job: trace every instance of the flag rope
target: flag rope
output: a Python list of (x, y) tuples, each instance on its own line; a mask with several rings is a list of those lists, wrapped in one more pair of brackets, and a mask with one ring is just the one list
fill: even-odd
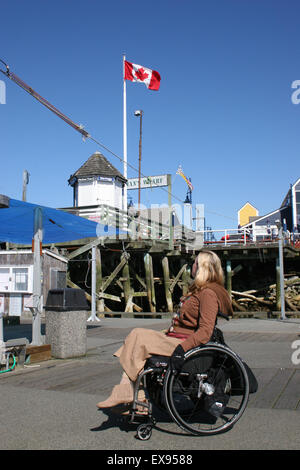
[[(59, 117), (77, 131), (81, 134), (84, 139), (88, 138), (104, 149), (112, 155), (117, 158), (124, 163), (124, 159), (111, 150), (95, 138), (84, 129), (82, 125), (77, 124), (65, 115), (44, 98), (35, 91), (21, 79), (14, 74), (10, 70), (10, 68), (1, 58), (0, 61), (5, 67), (5, 71), (0, 68), (0, 72), (6, 76), (36, 99), (47, 108)], [(132, 165), (126, 161), (127, 166), (129, 167), (137, 173), (140, 171)], [(172, 197), (182, 203), (185, 202), (174, 194), (170, 193)], [(231, 217), (226, 216), (222, 214), (218, 214), (214, 212), (206, 211), (217, 215), (235, 220)], [(163, 187), (157, 187), (159, 188), (167, 193), (169, 191)], [(141, 173), (142, 178), (148, 177)]]
[[(9, 67), (4, 61), (0, 59), (0, 62), (7, 68), (4, 70), (0, 69), (0, 73), (1, 72), (36, 99), (42, 104), (68, 124), (73, 128), (82, 134), (83, 138), (88, 138), (104, 149), (112, 155), (117, 158), (124, 163), (124, 159), (115, 153), (99, 141), (96, 139), (79, 125), (74, 122), (55, 107), (48, 101), (40, 95), (35, 91), (21, 79), (11, 72)], [(132, 165), (126, 161), (127, 166), (133, 170), (138, 173), (140, 171)], [(172, 197), (182, 203), (183, 201), (172, 193)], [(158, 187), (162, 190), (168, 193), (168, 190), (162, 187)], [(141, 173), (142, 178), (148, 177)]]
[(5, 62), (0, 59), (1, 63), (5, 65), (7, 71), (0, 70), (0, 71), (32, 96), (38, 101), (54, 113), (72, 127), (83, 135), (84, 138), (90, 137), (89, 136), (88, 132), (84, 130), (82, 126), (75, 123), (69, 118), (60, 111), (48, 101), (40, 95), (15, 74), (10, 71), (9, 66)]

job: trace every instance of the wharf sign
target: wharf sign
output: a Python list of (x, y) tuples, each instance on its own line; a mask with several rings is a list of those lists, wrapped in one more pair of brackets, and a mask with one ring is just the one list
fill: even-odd
[[(164, 175), (141, 177), (140, 180), (140, 187), (141, 189), (146, 188), (152, 188), (157, 187), (168, 186), (168, 175), (166, 174)], [(127, 181), (127, 189), (129, 190), (138, 189), (139, 187), (139, 178), (129, 178)]]

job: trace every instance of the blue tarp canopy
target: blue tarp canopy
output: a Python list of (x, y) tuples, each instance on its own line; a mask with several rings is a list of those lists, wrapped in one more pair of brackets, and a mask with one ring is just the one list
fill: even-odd
[(31, 244), (34, 236), (34, 214), (36, 208), (42, 208), (43, 243), (56, 243), (88, 238), (95, 238), (103, 236), (115, 235), (117, 230), (115, 227), (109, 227), (106, 225), (94, 222), (78, 216), (59, 210), (39, 205), (13, 199), (10, 199), (10, 204), (9, 208), (0, 209), (0, 241), (26, 245)]

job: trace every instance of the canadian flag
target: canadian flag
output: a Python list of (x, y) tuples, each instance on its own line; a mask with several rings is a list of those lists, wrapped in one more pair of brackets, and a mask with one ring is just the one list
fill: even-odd
[(146, 85), (148, 89), (154, 90), (158, 90), (160, 86), (160, 82), (161, 78), (158, 72), (142, 66), (128, 62), (129, 61), (124, 61), (124, 80), (125, 79), (135, 82), (142, 82)]

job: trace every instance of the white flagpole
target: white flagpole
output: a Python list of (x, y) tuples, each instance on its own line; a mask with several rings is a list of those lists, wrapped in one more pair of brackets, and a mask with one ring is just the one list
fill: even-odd
[[(124, 162), (123, 163), (124, 167), (123, 172), (124, 177), (127, 179), (127, 115), (126, 90), (125, 69), (125, 55), (123, 55), (123, 158)], [(123, 208), (124, 211), (127, 211), (127, 184), (125, 184), (124, 187)]]

